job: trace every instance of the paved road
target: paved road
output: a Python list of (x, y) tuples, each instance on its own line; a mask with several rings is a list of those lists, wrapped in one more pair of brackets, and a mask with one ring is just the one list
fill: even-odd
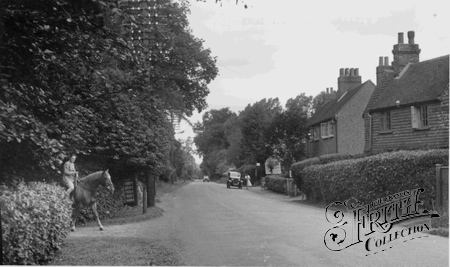
[[(256, 192), (260, 188), (244, 189), (227, 189), (224, 184), (194, 182), (178, 190), (160, 197), (161, 201), (160, 205), (165, 211), (164, 216), (147, 222), (124, 226), (112, 226), (104, 232), (89, 230), (83, 234), (122, 235), (158, 239), (178, 252), (185, 265), (206, 266), (449, 266), (449, 239), (424, 234), (410, 235), (407, 242), (394, 242), (391, 249), (368, 256), (363, 244), (359, 244), (339, 252), (331, 251), (325, 247), (323, 239), (325, 232), (332, 226), (326, 221), (323, 209), (291, 202), (289, 197), (268, 192)], [(416, 236), (414, 240), (409, 239)]]

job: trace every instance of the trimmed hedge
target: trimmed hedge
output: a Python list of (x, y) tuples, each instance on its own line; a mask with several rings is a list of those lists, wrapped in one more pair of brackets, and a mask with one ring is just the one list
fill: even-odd
[(276, 192), (285, 194), (286, 192), (287, 183), (287, 179), (283, 177), (279, 176), (271, 175), (273, 176), (268, 176), (261, 178), (264, 179), (265, 179), (266, 187), (269, 190)]
[(441, 149), (439, 150), (417, 151), (402, 151), (385, 153), (363, 158), (338, 161), (322, 165), (316, 165), (305, 167), (301, 173), (302, 191), (307, 195), (308, 199), (318, 202), (330, 203), (336, 201), (343, 201), (350, 197), (354, 197), (363, 202), (368, 203), (379, 198), (386, 196), (405, 190), (419, 188), (424, 188), (425, 192), (421, 195), (420, 199), (424, 202), (426, 207), (430, 208), (431, 199), (434, 197), (435, 173), (435, 164), (448, 164), (448, 149)]
[(14, 189), (3, 186), (1, 188), (0, 196), (3, 250), (3, 264), (10, 265), (14, 265), (43, 264), (53, 259), (55, 252), (60, 249), (64, 238), (66, 237), (70, 228), (71, 206), (71, 202), (66, 196), (63, 188), (59, 186), (42, 183), (31, 183), (28, 185), (20, 184)]

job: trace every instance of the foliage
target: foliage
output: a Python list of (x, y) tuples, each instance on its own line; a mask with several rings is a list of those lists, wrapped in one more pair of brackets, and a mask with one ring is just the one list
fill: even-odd
[(171, 156), (169, 152), (174, 143), (172, 126), (167, 117), (167, 110), (176, 109), (190, 115), (194, 109), (201, 110), (206, 107), (207, 86), (217, 74), (217, 69), (208, 49), (203, 49), (203, 41), (193, 36), (189, 27), (186, 15), (189, 11), (186, 4), (171, 4), (159, 11), (165, 19), (169, 38), (161, 39), (161, 45), (167, 49), (168, 54), (159, 53), (152, 59), (150, 71), (146, 61), (133, 55), (133, 48), (129, 45), (130, 27), (124, 25), (142, 25), (146, 22), (143, 16), (132, 15), (116, 0), (106, 2), (97, 0), (75, 1), (20, 1), (4, 0), (0, 6), (0, 144), (2, 148), (0, 152), (0, 180), (4, 182), (14, 176), (24, 176), (22, 171), (48, 173), (54, 175), (69, 151), (92, 155), (101, 155), (109, 165), (117, 166), (122, 165), (136, 173), (148, 169), (160, 174), (166, 170), (165, 164)]
[(201, 165), (202, 171), (211, 177), (216, 176), (221, 177), (222, 172), (226, 171), (227, 164), (228, 166), (226, 149), (230, 146), (226, 137), (226, 122), (231, 118), (236, 117), (236, 114), (229, 110), (228, 108), (217, 110), (212, 110), (203, 114), (203, 121), (196, 124), (194, 130), (197, 134), (194, 139), (194, 142), (197, 147), (197, 152), (203, 157), (203, 161)]
[(270, 126), (267, 130), (266, 134), (269, 145), (272, 147), (274, 155), (281, 159), (282, 170), (283, 169), (285, 173), (293, 163), (307, 157), (306, 156), (305, 151), (306, 151), (307, 123), (307, 117), (311, 105), (312, 97), (308, 97), (303, 93), (296, 97), (289, 99), (286, 103), (286, 108), (272, 120)]
[(302, 184), (302, 172), (304, 168), (312, 165), (321, 164), (326, 164), (331, 162), (343, 160), (351, 158), (359, 158), (363, 156), (364, 155), (351, 155), (345, 154), (336, 153), (332, 154), (328, 154), (313, 158), (306, 159), (302, 161), (294, 163), (291, 167), (292, 175), (296, 183), (300, 188)]
[(240, 148), (241, 158), (247, 163), (254, 163), (258, 162), (263, 163), (271, 155), (273, 155), (273, 149), (269, 144), (266, 133), (271, 123), (276, 116), (281, 113), (282, 108), (277, 97), (274, 99), (264, 99), (251, 105), (249, 104), (239, 115), (241, 122), (241, 126), (242, 138)]
[(350, 197), (354, 197), (360, 201), (367, 203), (376, 199), (405, 190), (419, 188), (424, 188), (425, 192), (421, 195), (420, 199), (424, 202), (426, 207), (431, 208), (431, 200), (433, 199), (435, 180), (435, 164), (448, 164), (448, 150), (442, 150), (412, 151), (400, 151), (380, 154), (364, 158), (352, 159), (337, 161), (322, 165), (315, 165), (304, 168), (301, 173), (302, 181), (301, 190), (313, 201), (329, 203), (336, 201), (343, 201)]
[(320, 156), (319, 159), (321, 163), (322, 164), (326, 164), (331, 162), (343, 160), (347, 159), (354, 158), (353, 156), (346, 154), (336, 153), (332, 153), (334, 154), (328, 154)]
[(280, 176), (274, 175), (270, 175), (272, 176), (267, 176), (261, 179), (265, 179), (265, 182), (267, 189), (275, 192), (282, 193), (286, 193), (287, 183), (287, 179)]
[(29, 186), (20, 183), (16, 189), (2, 187), (0, 198), (1, 209), (3, 253), (3, 263), (9, 265), (44, 264), (53, 258), (56, 251), (61, 249), (61, 245), (68, 232), (70, 226), (71, 204), (62, 188), (58, 186), (42, 183), (30, 183)]

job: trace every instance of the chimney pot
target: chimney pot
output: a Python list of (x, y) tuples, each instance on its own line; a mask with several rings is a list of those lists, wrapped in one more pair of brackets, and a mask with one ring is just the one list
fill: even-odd
[(385, 56), (387, 57), (384, 57), (384, 64), (385, 66), (389, 66), (389, 57)]
[(398, 33), (398, 44), (403, 44), (404, 42), (404, 33)]
[(330, 93), (333, 93), (333, 87), (330, 88)]
[(349, 76), (349, 68), (345, 68), (345, 76)]
[(326, 88), (326, 92), (328, 95), (329, 91), (329, 88)]
[(359, 69), (357, 68), (355, 68), (354, 73), (355, 76), (359, 76)]
[(341, 68), (340, 71), (340, 76), (344, 76), (345, 75), (344, 68)]
[(408, 43), (410, 44), (414, 44), (414, 39), (415, 35), (414, 31), (409, 31), (408, 34)]
[(355, 68), (351, 68), (350, 71), (350, 76), (355, 76), (354, 69)]
[(379, 66), (383, 66), (383, 58), (381, 55), (379, 58)]

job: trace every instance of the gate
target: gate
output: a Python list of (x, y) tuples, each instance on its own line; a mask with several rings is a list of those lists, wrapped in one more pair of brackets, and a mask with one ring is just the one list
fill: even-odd
[(448, 198), (449, 190), (448, 192), (449, 186), (449, 177), (448, 166), (443, 166), (440, 164), (436, 164), (436, 208), (437, 210), (448, 209)]
[(124, 204), (133, 205), (137, 205), (138, 203), (137, 187), (137, 183), (136, 179), (125, 179), (123, 183), (124, 195)]

